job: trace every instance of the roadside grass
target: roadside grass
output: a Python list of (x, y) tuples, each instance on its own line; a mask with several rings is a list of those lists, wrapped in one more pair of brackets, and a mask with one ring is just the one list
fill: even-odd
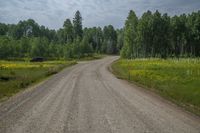
[(0, 100), (3, 100), (11, 96), (24, 89), (28, 86), (38, 82), (44, 79), (49, 76), (57, 73), (67, 66), (70, 66), (76, 64), (76, 62), (74, 61), (47, 61), (39, 63), (35, 63), (20, 61), (0, 61)]
[(200, 116), (200, 59), (169, 59), (165, 60), (159, 59), (140, 59), (130, 60), (120, 59), (112, 64), (112, 69), (114, 74), (119, 78), (125, 79), (134, 82), (158, 93), (165, 98), (169, 99), (177, 104), (182, 106), (188, 110)]
[(86, 56), (79, 59), (75, 59), (78, 61), (88, 61), (100, 59), (104, 58), (106, 55), (102, 54), (91, 54), (93, 55)]

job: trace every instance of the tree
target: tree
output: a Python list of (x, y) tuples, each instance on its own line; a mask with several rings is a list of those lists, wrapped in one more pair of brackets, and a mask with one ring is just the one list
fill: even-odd
[(184, 48), (186, 44), (186, 20), (185, 22), (186, 16), (184, 15), (179, 17), (178, 16), (174, 16), (171, 20), (172, 32), (172, 37), (173, 51), (176, 57), (182, 56), (184, 53)]
[(171, 29), (170, 24), (170, 17), (165, 13), (162, 17), (163, 26), (162, 29), (163, 29), (162, 32), (163, 30), (162, 34), (163, 32), (163, 37), (160, 51), (162, 59), (163, 58), (167, 58), (165, 57), (169, 56), (170, 50), (171, 52), (170, 45), (171, 30), (170, 27)]
[(124, 30), (122, 29), (118, 29), (117, 31), (116, 29), (117, 35), (117, 46), (118, 52), (121, 50), (124, 44)]
[(96, 30), (95, 38), (96, 42), (96, 47), (92, 49), (96, 49), (95, 50), (96, 53), (100, 53), (101, 48), (103, 41), (103, 33), (101, 28), (99, 26)]
[(49, 43), (47, 38), (35, 38), (30, 42), (32, 42), (31, 55), (33, 57), (47, 57), (48, 53), (48, 45)]
[(71, 19), (66, 19), (66, 20), (63, 25), (64, 29), (64, 39), (66, 43), (72, 43), (73, 41), (73, 26), (70, 20)]
[(73, 20), (74, 32), (74, 38), (80, 37), (81, 39), (83, 35), (82, 24), (82, 17), (80, 12), (78, 10), (75, 14), (75, 16)]
[(111, 25), (107, 26), (105, 26), (103, 30), (103, 36), (104, 40), (103, 42), (102, 51), (103, 53), (112, 54), (116, 54), (117, 52), (117, 34), (113, 26)]
[(10, 46), (10, 42), (9, 38), (5, 37), (1, 37), (0, 40), (0, 59), (5, 59), (9, 57), (10, 57), (10, 51), (11, 53), (10, 49), (9, 44)]
[(121, 57), (127, 58), (154, 57), (159, 57), (163, 58), (172, 57), (200, 57), (200, 11), (189, 14), (184, 14), (177, 16), (170, 17), (166, 13), (162, 14), (158, 11), (154, 12), (148, 11), (143, 14), (141, 18), (138, 19), (135, 13), (131, 10), (128, 16), (123, 29), (115, 30), (113, 26), (111, 25), (106, 26), (102, 29), (99, 27), (86, 28), (82, 29), (82, 20), (81, 13), (77, 11), (73, 20), (73, 25), (70, 19), (66, 19), (63, 25), (63, 27), (57, 30), (50, 29), (44, 26), (41, 26), (31, 19), (20, 21), (16, 24), (6, 24), (0, 23), (0, 59), (19, 58), (41, 56), (41, 57), (57, 59), (58, 58), (80, 58), (95, 53), (118, 54), (120, 50)]
[(29, 57), (30, 56), (30, 52), (31, 48), (30, 43), (28, 38), (25, 37), (21, 39), (20, 42), (20, 49), (21, 57)]
[(81, 50), (82, 56), (86, 56), (85, 55), (87, 56), (92, 54), (91, 53), (93, 52), (92, 44), (89, 42), (89, 38), (86, 34), (83, 38), (80, 46)]
[(79, 37), (78, 36), (72, 44), (72, 49), (73, 57), (76, 58), (80, 58), (81, 56), (81, 46), (80, 48), (81, 38)]
[(137, 36), (138, 36), (137, 39), (137, 43), (139, 43), (140, 51), (140, 56), (143, 57), (148, 57), (152, 56), (150, 54), (152, 47), (153, 41), (152, 37), (153, 39), (153, 30), (152, 19), (153, 17), (151, 11), (148, 11), (144, 13), (139, 21), (138, 25)]
[(121, 56), (122, 54), (122, 57), (128, 58), (137, 57), (138, 53), (138, 49), (139, 51), (137, 44), (137, 31), (138, 19), (134, 11), (131, 10), (127, 19), (125, 23), (124, 40), (124, 45), (122, 49)]
[(8, 31), (8, 26), (6, 24), (0, 23), (0, 36), (6, 35)]
[(169, 31), (170, 25), (170, 19), (167, 14), (164, 14), (162, 17), (161, 13), (158, 12), (160, 11), (156, 11), (153, 15), (152, 25), (153, 27), (153, 40), (152, 44), (153, 44), (151, 52), (151, 55), (154, 57), (160, 57), (165, 58), (167, 57), (167, 53), (169, 52), (168, 48), (170, 35)]
[(64, 44), (66, 40), (65, 39), (65, 34), (64, 29), (61, 29), (61, 28), (57, 31), (58, 43), (63, 44)]
[(186, 24), (187, 28), (187, 37), (186, 35), (187, 41), (187, 50), (188, 56), (198, 56), (199, 58), (200, 54), (200, 44), (199, 46), (200, 42), (200, 11), (196, 12), (191, 13), (193, 14), (188, 15)]
[(74, 58), (73, 49), (73, 44), (68, 44), (66, 45), (65, 46), (64, 52), (64, 56), (67, 60), (68, 59)]

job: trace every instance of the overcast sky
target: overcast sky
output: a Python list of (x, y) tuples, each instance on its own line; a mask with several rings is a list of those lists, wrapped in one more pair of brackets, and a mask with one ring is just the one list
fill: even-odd
[(154, 11), (157, 9), (162, 13), (166, 12), (170, 15), (185, 13), (189, 13), (200, 10), (200, 0), (0, 0), (0, 22), (7, 23), (16, 23), (20, 20), (25, 20), (31, 18), (41, 25), (47, 26), (47, 27), (55, 29), (61, 28), (65, 19), (70, 18), (72, 19), (76, 10), (80, 10), (83, 18), (83, 25), (88, 27), (99, 26), (103, 26), (111, 24), (118, 28), (124, 27), (123, 26), (126, 18), (130, 9), (134, 10), (139, 17), (142, 13), (148, 10)]

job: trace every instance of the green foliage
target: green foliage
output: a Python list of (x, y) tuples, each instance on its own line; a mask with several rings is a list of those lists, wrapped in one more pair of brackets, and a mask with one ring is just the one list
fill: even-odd
[(64, 28), (64, 42), (68, 44), (73, 42), (73, 26), (70, 19), (66, 19), (66, 21), (65, 21), (63, 26)]
[(133, 81), (143, 85), (150, 89), (151, 89), (157, 92), (163, 96), (168, 98), (174, 101), (179, 104), (195, 110), (200, 112), (200, 87), (199, 89), (200, 83), (200, 63), (199, 59), (169, 59), (165, 60), (161, 59), (137, 59), (133, 60), (119, 60), (112, 65), (112, 67), (114, 71), (117, 75), (118, 77)]
[(153, 14), (149, 11), (145, 12), (139, 20), (133, 11), (130, 11), (129, 15), (126, 21), (124, 31), (124, 44), (121, 51), (121, 57), (125, 58), (146, 57), (159, 57), (163, 58), (172, 57), (200, 57), (200, 39), (199, 35), (200, 31), (200, 11), (188, 15), (184, 14), (179, 16), (169, 17), (166, 13), (162, 15), (157, 11)]
[(31, 53), (32, 57), (47, 57), (47, 54), (46, 56), (47, 53), (48, 48), (47, 50), (48, 47), (48, 40), (45, 38), (35, 38), (32, 40), (32, 44)]
[(6, 35), (7, 31), (8, 33), (8, 28), (6, 24), (0, 23), (0, 35)]
[(140, 56), (143, 55), (146, 57), (152, 56), (151, 55), (151, 51), (153, 51), (151, 46), (153, 43), (153, 33), (152, 28), (153, 30), (152, 26), (153, 22), (152, 21), (153, 19), (151, 11), (146, 11), (148, 12), (144, 13), (139, 21), (138, 26), (138, 36), (137, 40), (140, 45), (141, 43), (140, 50)]
[(171, 17), (166, 14), (162, 14), (157, 11), (153, 13), (150, 10), (144, 13), (141, 18), (137, 17), (134, 11), (131, 10), (125, 23), (125, 27), (122, 29), (115, 30), (112, 25), (105, 26), (102, 30), (100, 27), (84, 28), (83, 30), (81, 13), (77, 11), (72, 23), (70, 19), (66, 19), (64, 22), (63, 27), (56, 31), (55, 30), (51, 30), (43, 26), (39, 26), (34, 20), (30, 19), (25, 21), (21, 21), (17, 24), (4, 24), (0, 23), (0, 59), (28, 58), (37, 57), (44, 57), (48, 59), (71, 58), (81, 58), (89, 56), (95, 53), (108, 54), (120, 54), (124, 58), (129, 58), (158, 57), (162, 58), (173, 57), (179, 58), (180, 57), (200, 57), (200, 11), (189, 14), (188, 15), (184, 14), (177, 16)]
[(102, 51), (103, 53), (112, 54), (116, 54), (118, 52), (117, 47), (117, 33), (112, 25), (108, 25), (110, 26), (105, 26), (103, 30), (103, 40), (104, 38), (103, 42)]
[(119, 53), (119, 50), (121, 50), (123, 46), (124, 40), (124, 30), (122, 29), (118, 29), (116, 30), (117, 34), (117, 49)]
[(82, 17), (80, 12), (78, 10), (75, 14), (75, 16), (73, 20), (74, 30), (74, 38), (80, 37), (81, 39), (83, 35), (82, 24)]
[(74, 18), (72, 23), (70, 19), (66, 19), (64, 22), (63, 27), (56, 31), (54, 30), (50, 30), (43, 26), (39, 26), (34, 20), (30, 19), (25, 21), (21, 21), (17, 24), (8, 25), (0, 23), (0, 59), (12, 59), (42, 57), (48, 59), (57, 59), (64, 58), (69, 59), (74, 58), (78, 58), (78, 59), (90, 56), (93, 56), (93, 54), (98, 53), (117, 54), (119, 50), (123, 45), (122, 36), (121, 39), (120, 45), (121, 46), (117, 47), (117, 33), (114, 28), (114, 27), (110, 25), (105, 27), (103, 31), (100, 27), (86, 28), (83, 31), (82, 26), (82, 21), (81, 12), (77, 11)]
[(136, 41), (137, 37), (137, 31), (138, 19), (134, 11), (131, 10), (127, 19), (125, 23), (124, 40), (124, 46), (122, 52), (122, 56), (125, 58), (129, 58), (136, 57), (138, 53), (138, 49)]
[(92, 28), (85, 28), (84, 31), (84, 36), (87, 36), (89, 38), (89, 42), (92, 46), (93, 52), (98, 53), (100, 53), (104, 37), (103, 39), (103, 32), (101, 28), (99, 26), (98, 28), (94, 27)]
[(93, 51), (91, 43), (89, 41), (89, 37), (88, 36), (84, 36), (84, 37), (81, 42), (80, 46), (82, 55), (89, 55), (93, 53)]

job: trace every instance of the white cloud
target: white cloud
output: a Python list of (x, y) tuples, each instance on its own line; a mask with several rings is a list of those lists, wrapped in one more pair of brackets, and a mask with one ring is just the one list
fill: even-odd
[(24, 20), (30, 18), (34, 19), (40, 24), (47, 26), (51, 28), (58, 28), (62, 27), (63, 22), (67, 17), (72, 19), (74, 14), (76, 10), (80, 10), (82, 14), (84, 20), (83, 24), (88, 27), (97, 26), (102, 26), (106, 25), (111, 24), (118, 28), (118, 27), (122, 27), (130, 9), (134, 10), (138, 16), (141, 16), (144, 11), (150, 10), (154, 11), (157, 9), (163, 13), (166, 12), (171, 15), (185, 13), (189, 13), (193, 11), (196, 11), (200, 9), (200, 0), (169, 0), (165, 1), (161, 0), (5, 0), (0, 0), (0, 22), (9, 23), (16, 23), (20, 20)]

